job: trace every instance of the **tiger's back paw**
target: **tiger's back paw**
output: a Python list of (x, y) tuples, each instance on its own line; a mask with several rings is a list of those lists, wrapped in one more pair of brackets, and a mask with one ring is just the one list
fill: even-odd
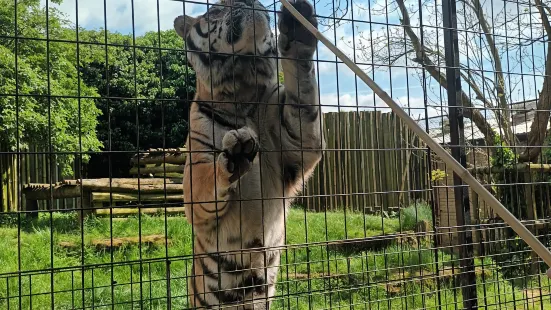
[(218, 157), (219, 165), (224, 171), (223, 172), (228, 179), (230, 183), (236, 182), (241, 177), (249, 171), (256, 156), (259, 148), (258, 139), (253, 131), (249, 127), (244, 127), (239, 129), (228, 131), (225, 135), (222, 141), (223, 151)]

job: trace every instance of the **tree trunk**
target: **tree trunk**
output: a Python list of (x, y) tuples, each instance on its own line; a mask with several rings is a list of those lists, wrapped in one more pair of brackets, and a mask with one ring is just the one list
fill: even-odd
[[(548, 41), (547, 46), (547, 52), (545, 66), (545, 73), (543, 85), (537, 105), (537, 110), (527, 138), (527, 145), (525, 150), (519, 157), (519, 161), (524, 162), (532, 162), (536, 161), (541, 152), (546, 136), (550, 116), (551, 102), (551, 83), (550, 79), (551, 75), (551, 41)], [(536, 0), (536, 5), (540, 13), (543, 25), (548, 37), (551, 35), (551, 26), (546, 12), (541, 1), (540, 0)]]
[[(400, 21), (407, 35), (411, 41), (416, 54), (416, 60), (442, 87), (447, 89), (447, 79), (438, 70), (436, 65), (434, 64), (425, 51), (425, 46), (422, 45), (419, 39), (411, 27), (409, 14), (403, 0), (396, 0), (402, 15), (402, 19)], [(471, 100), (467, 94), (463, 91), (461, 91), (461, 101), (463, 106), (468, 108), (463, 111), (465, 117), (469, 118), (483, 134), (487, 145), (495, 145), (495, 131), (478, 109), (474, 108)], [(495, 148), (491, 148), (491, 152), (495, 152)]]

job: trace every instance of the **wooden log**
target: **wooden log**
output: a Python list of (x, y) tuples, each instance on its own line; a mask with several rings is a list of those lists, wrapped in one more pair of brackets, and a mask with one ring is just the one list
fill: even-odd
[(180, 148), (178, 149), (151, 149), (146, 152), (135, 155), (131, 160), (131, 163), (134, 165), (141, 164), (139, 165), (154, 164), (161, 164), (166, 163), (179, 165), (184, 164), (187, 156), (187, 148)]
[(60, 183), (66, 185), (81, 185), (88, 186), (100, 184), (105, 185), (105, 184), (115, 186), (122, 184), (129, 184), (137, 185), (138, 183), (141, 185), (158, 185), (169, 184), (181, 184), (183, 180), (175, 178), (168, 179), (164, 178), (111, 178), (113, 179), (105, 178), (100, 178), (98, 179), (93, 179), (71, 180), (66, 180)]
[(140, 213), (145, 214), (163, 214), (166, 209), (166, 213), (173, 214), (184, 214), (185, 210), (181, 207), (168, 207), (166, 208), (112, 208), (114, 209), (106, 208), (100, 208), (95, 210), (95, 214), (98, 216), (118, 216), (131, 215)]
[(174, 183), (181, 184), (183, 181), (183, 173), (177, 173), (173, 172), (171, 173), (158, 173), (152, 174), (155, 176), (153, 177), (165, 178), (173, 180), (175, 180)]
[(109, 186), (109, 184), (103, 184), (99, 183), (94, 185), (90, 184), (86, 186), (82, 185), (62, 185), (44, 186), (38, 189), (34, 188), (25, 188), (23, 191), (26, 199), (35, 200), (43, 200), (67, 198), (76, 198), (81, 197), (81, 190), (84, 195), (87, 192), (104, 192), (108, 194), (111, 192), (119, 192), (133, 194), (137, 196), (138, 193), (149, 194), (159, 194), (162, 196), (163, 193), (182, 193), (183, 191), (182, 185), (178, 184), (159, 184), (139, 185), (141, 186), (130, 184), (118, 184), (118, 186)]
[(168, 173), (170, 172), (183, 173), (184, 169), (184, 165), (175, 165), (165, 164), (167, 165), (163, 165), (148, 167), (134, 167), (130, 169), (129, 173), (132, 175), (144, 175), (160, 173)]
[(26, 211), (30, 212), (28, 213), (27, 213), (29, 218), (38, 218), (38, 204), (37, 200), (34, 200), (26, 198)]
[(520, 163), (510, 168), (504, 167), (480, 167), (467, 169), (472, 173), (480, 174), (497, 173), (501, 173), (505, 171), (524, 172), (532, 170), (547, 171), (551, 171), (551, 164), (546, 164), (524, 163)]
[(136, 184), (119, 184), (116, 186), (111, 186), (108, 184), (103, 184), (100, 183), (96, 184), (80, 185), (85, 189), (94, 192), (104, 192), (108, 193), (113, 192), (131, 193), (135, 194), (139, 193), (148, 194), (176, 193), (183, 193), (183, 188), (181, 184), (149, 184), (144, 185), (140, 184), (139, 186)]
[(92, 201), (97, 202), (111, 202), (109, 201), (118, 202), (137, 202), (138, 198), (142, 201), (170, 201), (183, 202), (183, 194), (177, 195), (171, 194), (173, 195), (153, 194), (145, 194), (139, 195), (131, 193), (101, 193), (94, 192), (92, 195)]
[(81, 186), (69, 186), (56, 184), (52, 185), (46, 184), (41, 184), (44, 185), (40, 187), (26, 186), (22, 191), (26, 199), (35, 200), (47, 200), (51, 199), (72, 198), (76, 198), (81, 197)]

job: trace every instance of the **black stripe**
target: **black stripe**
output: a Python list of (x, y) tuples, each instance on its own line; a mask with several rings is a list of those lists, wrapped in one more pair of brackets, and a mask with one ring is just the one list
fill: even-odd
[(283, 181), (285, 185), (287, 185), (294, 184), (297, 180), (299, 173), (300, 168), (298, 165), (294, 164), (288, 164), (283, 167)]
[(228, 128), (235, 129), (239, 129), (237, 128), (243, 127), (244, 124), (238, 124), (237, 121), (240, 118), (234, 119), (234, 123), (233, 121), (227, 119), (224, 115), (213, 109), (204, 105), (199, 105), (199, 112), (208, 117), (213, 121), (216, 123)]
[(242, 20), (242, 16), (243, 15), (234, 13), (226, 23), (226, 26), (229, 27), (227, 34), (226, 40), (229, 44), (233, 44), (236, 42), (241, 38), (243, 30), (241, 24)]
[(201, 136), (206, 139), (209, 140), (213, 140), (211, 136), (209, 136), (201, 132), (193, 130), (191, 130), (191, 133)]
[(191, 36), (188, 36), (188, 38), (186, 41), (186, 47), (188, 51), (191, 51), (197, 54), (200, 60), (204, 65), (208, 66), (210, 65), (210, 61), (208, 55), (200, 50), (195, 43), (191, 38)]
[(216, 280), (218, 279), (217, 273), (212, 272), (205, 263), (202, 257), (199, 257), (198, 259), (202, 269), (203, 269), (203, 275), (211, 279)]
[(199, 22), (195, 24), (194, 27), (198, 35), (204, 38), (208, 38), (208, 33), (203, 32), (200, 25), (201, 23)]
[(294, 132), (287, 120), (285, 116), (284, 109), (285, 105), (283, 104), (281, 105), (280, 106), (280, 116), (281, 126), (285, 129), (287, 133), (292, 139), (296, 140), (300, 140), (300, 136), (299, 138)]
[(190, 165), (193, 165), (191, 166), (199, 164), (214, 163), (214, 162), (209, 160), (203, 159), (205, 160), (199, 160), (194, 162), (190, 162)]
[[(199, 301), (200, 306), (206, 309), (212, 309), (212, 308), (198, 293), (196, 282), (196, 278), (193, 278), (191, 282), (192, 282), (192, 287), (194, 292), (193, 297), (194, 299)], [(192, 273), (195, 277), (195, 268), (192, 268)]]
[(264, 56), (268, 56), (275, 55), (277, 54), (277, 52), (274, 47), (270, 47), (270, 48), (265, 51), (265, 52), (260, 55)]
[(239, 302), (243, 300), (242, 296), (239, 294), (235, 294), (234, 290), (230, 289), (231, 290), (222, 290), (212, 285), (208, 285), (208, 288), (215, 296), (220, 302), (221, 303), (225, 305), (238, 303)]
[(253, 240), (246, 243), (244, 248), (246, 249), (255, 248), (260, 248), (264, 247), (263, 241), (258, 238), (254, 238)]
[[(213, 214), (220, 213), (225, 210), (228, 205), (228, 202), (226, 202), (224, 206), (225, 207), (223, 207), (219, 209), (212, 210), (208, 210), (208, 209), (204, 207), (202, 203), (198, 203), (205, 212), (208, 213)], [(216, 202), (215, 204), (217, 204)]]
[(207, 250), (203, 245), (199, 238), (195, 238), (195, 242), (202, 248), (207, 256), (214, 261), (220, 265), (220, 268), (224, 270), (224, 271), (240, 273), (244, 271), (244, 267), (235, 262), (230, 261), (225, 258), (217, 253), (213, 253), (208, 251)]
[(214, 146), (214, 145), (209, 142), (208, 142), (196, 137), (190, 137), (190, 139), (199, 143), (200, 143), (205, 146), (211, 149), (217, 151), (221, 151)]
[[(271, 99), (281, 87), (282, 86), (278, 84), (272, 91), (268, 97), (268, 99)], [(279, 93), (278, 94), (279, 96)]]
[(189, 35), (186, 41), (186, 47), (188, 51), (200, 51), (199, 49), (193, 40)]
[(244, 296), (246, 296), (253, 291), (259, 294), (265, 293), (265, 288), (266, 283), (264, 279), (263, 278), (253, 274), (251, 274), (238, 284), (237, 287), (239, 289), (243, 289), (244, 291)]
[(230, 243), (241, 243), (242, 238), (241, 237), (241, 236), (231, 236), (227, 238), (227, 242)]

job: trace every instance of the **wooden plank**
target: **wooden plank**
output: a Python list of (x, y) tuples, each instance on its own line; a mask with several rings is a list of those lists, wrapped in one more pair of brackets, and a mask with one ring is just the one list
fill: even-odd
[(335, 124), (336, 131), (335, 133), (336, 137), (335, 141), (336, 145), (335, 144), (337, 150), (335, 159), (337, 186), (338, 190), (337, 191), (338, 194), (336, 208), (342, 208), (345, 204), (344, 198), (342, 194), (344, 193), (343, 175), (342, 164), (343, 160), (342, 147), (343, 143), (342, 142), (342, 130), (341, 126), (342, 124), (341, 117), (341, 113), (336, 113)]
[[(26, 199), (37, 200), (50, 200), (51, 198), (55, 199), (68, 198), (75, 198), (81, 196), (81, 188), (77, 186), (66, 186), (55, 184), (50, 186), (49, 184), (44, 184), (43, 183), (44, 187), (40, 189), (30, 188), (32, 187), (26, 187), (23, 189), (23, 193)], [(51, 192), (49, 191), (51, 187)]]
[(26, 199), (37, 200), (44, 200), (68, 198), (77, 198), (81, 197), (81, 192), (97, 191), (106, 192), (121, 192), (138, 195), (138, 193), (149, 194), (175, 193), (179, 193), (183, 192), (182, 186), (178, 184), (156, 185), (140, 185), (140, 187), (132, 185), (120, 185), (116, 187), (92, 186), (80, 187), (82, 186), (64, 185), (55, 184), (51, 186), (44, 183), (44, 187), (39, 189), (27, 187), (23, 190)]
[[(524, 173), (524, 181), (525, 185), (524, 192), (527, 209), (527, 219), (532, 222), (528, 229), (533, 233), (531, 234), (537, 235), (537, 232), (533, 223), (538, 219), (537, 215), (537, 211), (535, 193), (535, 185), (531, 184), (532, 176), (530, 170)], [(533, 251), (531, 251), (532, 260), (531, 269), (532, 274), (536, 274), (538, 271), (538, 258), (537, 254)]]
[(132, 157), (131, 162), (133, 165), (160, 164), (164, 163), (169, 164), (184, 165), (187, 155), (187, 148), (180, 148), (178, 149), (152, 149), (147, 151), (143, 153), (138, 154)]
[[(331, 189), (330, 184), (330, 173), (329, 157), (331, 152), (325, 151), (323, 153), (323, 189), (320, 193), (321, 195), (325, 195), (329, 193)], [(326, 149), (328, 146), (328, 123), (327, 119), (329, 114), (325, 112), (324, 117), (323, 127), (325, 140), (326, 144)], [(330, 199), (324, 196), (320, 198), (321, 205), (319, 211), (324, 211), (330, 209), (327, 204), (330, 204)]]
[(166, 209), (166, 213), (171, 214), (178, 214), (185, 215), (185, 208), (181, 207), (169, 207), (165, 208), (107, 208), (94, 209), (96, 216), (111, 216), (111, 214), (114, 216), (118, 216), (131, 215), (140, 213), (145, 214), (164, 214)]
[(94, 192), (92, 195), (92, 202), (129, 202), (148, 201), (168, 201), (183, 202), (183, 194), (178, 195), (178, 194), (165, 195), (161, 194), (144, 194), (140, 195), (131, 193), (101, 193)]
[(350, 148), (354, 150), (352, 152), (350, 155), (352, 163), (351, 170), (352, 190), (354, 194), (352, 199), (354, 206), (354, 210), (359, 211), (361, 208), (360, 201), (359, 188), (358, 169), (360, 166), (358, 154), (358, 145), (357, 141), (358, 129), (360, 120), (357, 112), (353, 112), (349, 114), (350, 116)]
[(144, 175), (160, 173), (168, 173), (170, 172), (183, 173), (184, 169), (184, 165), (183, 165), (182, 165), (160, 164), (162, 165), (147, 167), (134, 167), (130, 169), (129, 173), (132, 175)]
[(349, 157), (350, 151), (344, 149), (349, 149), (350, 147), (349, 139), (350, 125), (348, 121), (348, 114), (351, 112), (341, 112), (341, 133), (340, 138), (341, 143), (340, 148), (343, 149), (342, 153), (342, 160), (341, 164), (342, 170), (341, 169), (343, 185), (344, 203), (343, 207), (348, 209), (352, 207), (350, 193), (351, 193), (350, 186), (350, 169), (351, 165)]
[(327, 147), (331, 151), (327, 151), (328, 155), (328, 159), (327, 163), (329, 190), (325, 195), (330, 195), (325, 199), (328, 204), (328, 210), (334, 210), (336, 204), (337, 206), (335, 192), (336, 194), (336, 187), (335, 158), (336, 152), (334, 151), (335, 147), (335, 130), (334, 113), (328, 113), (327, 118), (328, 134), (329, 138), (327, 142)]
[(100, 179), (65, 180), (59, 183), (69, 185), (75, 185), (92, 186), (100, 184), (104, 186), (116, 186), (124, 184), (127, 185), (138, 185), (139, 182), (140, 185), (155, 185), (174, 184), (182, 184), (183, 180), (179, 179), (153, 178), (111, 178), (113, 179), (105, 178), (98, 178)]
[[(374, 113), (366, 113), (364, 128), (365, 136), (364, 148), (369, 150), (365, 151), (366, 159), (365, 165), (366, 167), (365, 182), (364, 180), (365, 186), (364, 191), (367, 193), (372, 193), (375, 185), (374, 169), (375, 169), (373, 158), (375, 153), (371, 150), (373, 146), (373, 130), (370, 129), (373, 127), (373, 121)], [(365, 197), (368, 199), (367, 207), (373, 208), (376, 204), (376, 196), (370, 194)]]

